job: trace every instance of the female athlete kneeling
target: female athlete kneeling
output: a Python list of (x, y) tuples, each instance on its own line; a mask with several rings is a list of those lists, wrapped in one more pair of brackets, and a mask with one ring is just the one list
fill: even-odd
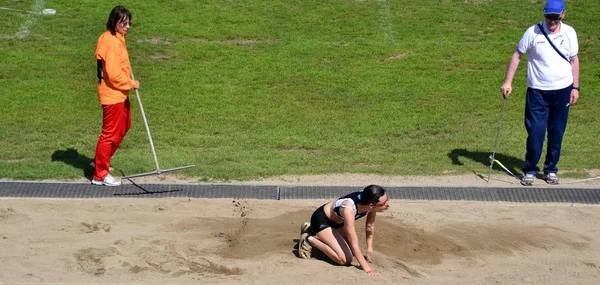
[[(298, 246), (298, 253), (301, 258), (310, 259), (312, 247), (319, 249), (335, 262), (341, 265), (350, 265), (354, 255), (361, 267), (369, 276), (380, 274), (371, 269), (367, 261), (371, 262), (371, 254), (373, 250), (373, 238), (375, 225), (376, 213), (388, 209), (388, 197), (384, 188), (376, 185), (370, 185), (361, 191), (348, 194), (336, 200), (327, 203), (318, 208), (313, 214), (310, 223), (304, 223), (301, 228), (301, 236)], [(355, 220), (367, 216), (365, 230), (367, 250), (366, 260), (361, 252), (355, 228)]]

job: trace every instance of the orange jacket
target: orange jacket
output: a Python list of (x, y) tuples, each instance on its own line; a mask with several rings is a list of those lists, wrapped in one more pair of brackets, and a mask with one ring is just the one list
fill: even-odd
[(128, 98), (130, 90), (136, 87), (135, 81), (131, 79), (130, 63), (124, 35), (117, 32), (113, 36), (109, 30), (108, 30), (98, 38), (95, 54), (96, 59), (102, 62), (102, 79), (97, 88), (98, 98), (101, 105), (109, 105), (123, 102)]

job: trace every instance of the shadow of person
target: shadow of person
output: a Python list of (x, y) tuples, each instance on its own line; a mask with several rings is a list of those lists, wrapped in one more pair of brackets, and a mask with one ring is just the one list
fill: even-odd
[[(455, 149), (448, 153), (448, 157), (451, 161), (453, 165), (459, 165), (461, 166), (465, 164), (461, 161), (461, 157), (466, 158), (474, 162), (479, 163), (484, 166), (489, 167), (491, 163), (490, 158), (492, 152), (479, 152), (469, 151), (466, 149)], [(504, 155), (500, 153), (496, 153), (494, 158), (499, 161), (510, 171), (516, 175), (520, 177), (521, 166), (525, 164), (524, 160), (511, 156)]]
[(88, 179), (92, 180), (93, 169), (90, 165), (92, 158), (79, 154), (77, 150), (72, 148), (68, 148), (65, 150), (57, 150), (53, 153), (51, 157), (51, 161), (60, 161), (72, 166), (80, 169), (83, 171), (83, 175)]

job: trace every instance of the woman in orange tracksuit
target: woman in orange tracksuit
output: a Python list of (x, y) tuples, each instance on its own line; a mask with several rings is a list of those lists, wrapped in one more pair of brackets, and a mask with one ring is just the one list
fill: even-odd
[(131, 78), (130, 63), (126, 45), (125, 36), (131, 24), (131, 13), (124, 6), (116, 6), (110, 13), (106, 26), (107, 30), (98, 38), (95, 54), (97, 61), (98, 76), (99, 82), (97, 89), (99, 102), (102, 106), (103, 112), (103, 121), (102, 130), (98, 141), (94, 160), (91, 165), (95, 168), (92, 180), (92, 184), (96, 185), (117, 186), (122, 183), (109, 174), (110, 166), (110, 161), (129, 129), (131, 124), (131, 114), (129, 96), (129, 90), (139, 88), (139, 82)]

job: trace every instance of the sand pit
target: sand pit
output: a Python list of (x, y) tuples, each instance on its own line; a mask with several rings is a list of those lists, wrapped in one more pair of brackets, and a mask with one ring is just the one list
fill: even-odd
[[(390, 210), (378, 216), (375, 238), (374, 269), (381, 272), (381, 276), (369, 277), (355, 267), (334, 266), (321, 259), (301, 260), (293, 253), (301, 223), (308, 219), (313, 209), (327, 200), (249, 200), (167, 198), (161, 199), (115, 198), (78, 200), (66, 199), (0, 199), (0, 283), (9, 284), (234, 284), (359, 284), (597, 284), (600, 279), (600, 233), (596, 222), (600, 216), (600, 205), (532, 204), (432, 201), (391, 201)], [(361, 235), (365, 220), (360, 221)]]

